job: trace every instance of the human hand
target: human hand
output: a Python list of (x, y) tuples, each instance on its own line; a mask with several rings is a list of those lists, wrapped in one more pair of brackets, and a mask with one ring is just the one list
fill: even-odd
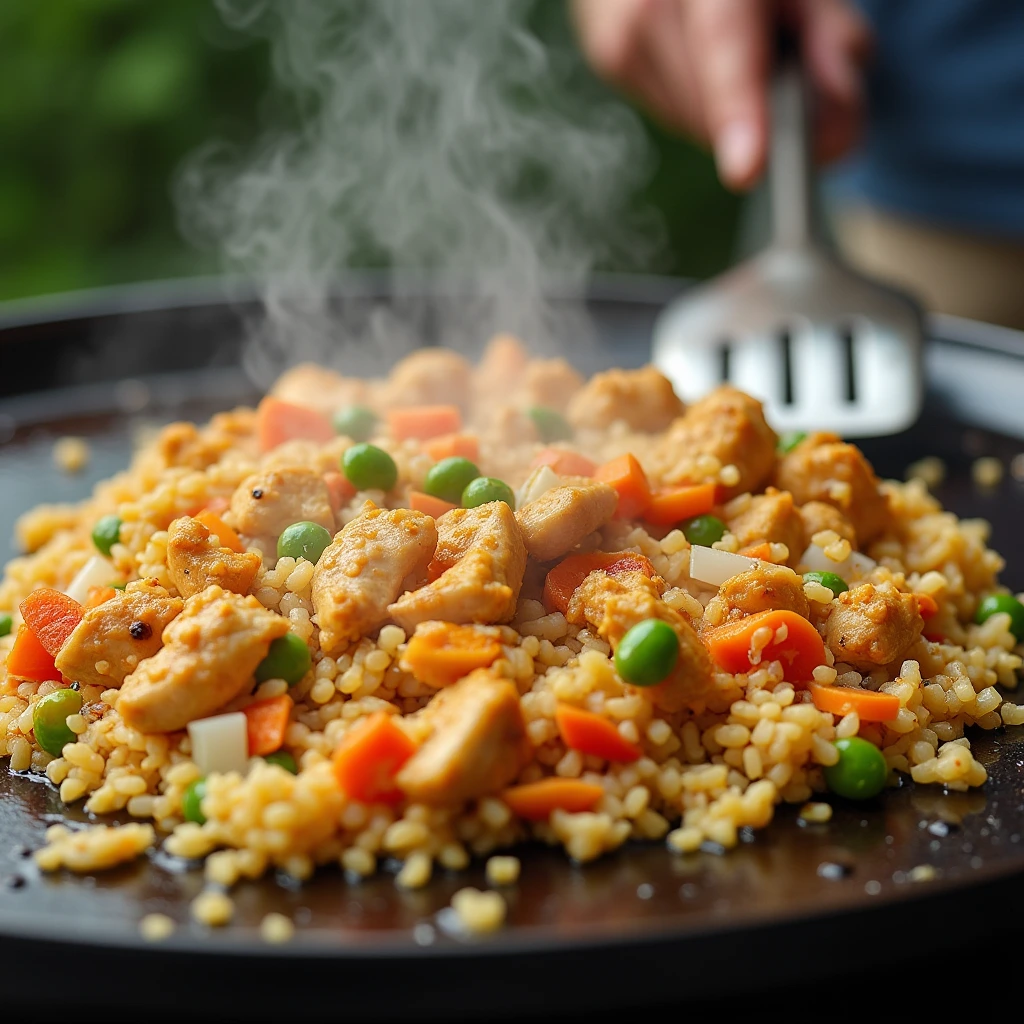
[(765, 168), (768, 134), (767, 91), (776, 19), (786, 18), (800, 37), (805, 67), (816, 94), (814, 141), (816, 157), (824, 162), (839, 157), (850, 148), (858, 136), (863, 113), (860, 71), (869, 51), (871, 39), (868, 25), (848, 0), (573, 0), (574, 15), (584, 52), (599, 73), (637, 98), (668, 126), (686, 131), (712, 146), (721, 180), (729, 187), (743, 189), (753, 184)]

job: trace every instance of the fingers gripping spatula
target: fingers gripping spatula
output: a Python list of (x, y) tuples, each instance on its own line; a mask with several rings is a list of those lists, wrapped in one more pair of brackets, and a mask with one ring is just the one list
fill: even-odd
[(806, 84), (795, 46), (780, 44), (771, 90), (770, 194), (773, 217), (773, 240), (769, 247), (751, 260), (678, 298), (664, 310), (654, 329), (652, 359), (686, 400), (693, 400), (726, 381), (762, 400), (771, 423), (778, 431), (825, 430), (851, 437), (874, 436), (902, 431), (915, 421), (922, 405), (922, 312), (912, 298), (863, 276), (844, 265), (820, 243), (815, 226), (812, 199), (812, 166), (809, 153)]

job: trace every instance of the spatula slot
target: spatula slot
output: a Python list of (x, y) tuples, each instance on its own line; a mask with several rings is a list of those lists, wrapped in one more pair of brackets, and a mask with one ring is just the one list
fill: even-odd
[(731, 344), (729, 339), (723, 339), (719, 344), (718, 348), (719, 360), (719, 369), (720, 381), (723, 383), (728, 383), (730, 379), (731, 361)]
[(792, 405), (794, 401), (793, 371), (792, 335), (789, 329), (785, 329), (779, 333), (779, 344), (782, 369), (782, 402), (786, 405)]
[(853, 327), (848, 324), (840, 325), (839, 334), (841, 344), (845, 383), (845, 400), (850, 403), (856, 402), (857, 396), (856, 371), (854, 349), (854, 334)]

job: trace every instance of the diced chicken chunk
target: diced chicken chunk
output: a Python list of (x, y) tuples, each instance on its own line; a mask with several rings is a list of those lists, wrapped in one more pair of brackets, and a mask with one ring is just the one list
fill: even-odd
[(68, 679), (87, 685), (118, 687), (129, 673), (161, 648), (164, 629), (182, 610), (183, 600), (171, 596), (156, 580), (146, 579), (128, 583), (125, 589), (102, 603), (85, 611), (82, 619), (63, 645), (55, 660), (62, 675)]
[(515, 779), (532, 755), (532, 747), (527, 736), (517, 690), (511, 682), (486, 669), (479, 669), (438, 693), (423, 712), (432, 729), (428, 738), (396, 775), (397, 784), (410, 800), (431, 804), (457, 804), (501, 790)]
[(809, 614), (809, 603), (803, 591), (803, 578), (790, 568), (759, 562), (754, 568), (739, 574), (726, 581), (719, 589), (718, 600), (724, 604), (727, 618), (732, 618), (773, 609), (778, 610), (791, 610), (806, 618)]
[(449, 510), (436, 521), (438, 544), (430, 570), (435, 579), (424, 587), (405, 594), (388, 609), (393, 617), (408, 633), (420, 622), (436, 619), (459, 624), (467, 623), (490, 624), (510, 621), (514, 615), (525, 572), (526, 550), (522, 534), (512, 511), (505, 502), (495, 501), (474, 508)]
[(188, 598), (214, 584), (238, 594), (247, 593), (261, 565), (261, 556), (255, 552), (239, 553), (215, 544), (208, 528), (197, 519), (186, 516), (173, 521), (168, 528), (167, 565), (176, 589), (183, 598)]
[(803, 552), (805, 545), (804, 523), (789, 492), (768, 488), (765, 494), (751, 497), (748, 502), (741, 498), (737, 499), (737, 504), (742, 503), (742, 508), (734, 514), (729, 514), (730, 509), (726, 509), (726, 520), (729, 531), (736, 536), (741, 549), (764, 541), (785, 544), (788, 549), (790, 563), (795, 563)]
[(643, 620), (655, 618), (665, 621), (673, 628), (679, 640), (680, 654), (675, 669), (663, 683), (639, 690), (660, 709), (670, 712), (701, 705), (711, 688), (713, 680), (713, 668), (708, 652), (687, 620), (659, 598), (657, 584), (639, 572), (626, 572), (610, 576), (600, 570), (591, 573), (575, 591), (568, 607), (567, 618), (570, 623), (593, 628), (615, 649), (628, 630)]
[(713, 456), (723, 465), (735, 465), (739, 471), (739, 482), (724, 490), (727, 497), (759, 490), (770, 478), (775, 466), (777, 436), (765, 420), (760, 402), (730, 386), (721, 386), (693, 405), (670, 426), (658, 448), (657, 460), (664, 482), (670, 484), (701, 481), (705, 477), (698, 465), (701, 456)]
[(898, 591), (890, 582), (877, 584), (863, 584), (838, 595), (826, 622), (826, 642), (837, 661), (865, 670), (898, 662), (921, 634), (923, 623), (916, 596)]
[(804, 524), (805, 541), (809, 543), (816, 534), (831, 531), (850, 542), (853, 547), (857, 548), (857, 539), (856, 532), (848, 519), (835, 507), (820, 501), (810, 501), (800, 506), (799, 511)]
[(328, 654), (382, 625), (389, 617), (388, 606), (408, 587), (426, 579), (428, 565), (434, 553), (437, 537), (434, 520), (430, 516), (407, 509), (379, 509), (368, 502), (361, 514), (347, 524), (322, 554), (313, 573), (311, 595), (320, 631), (320, 646)]
[(278, 378), (270, 393), (280, 399), (298, 406), (315, 410), (327, 416), (341, 408), (351, 405), (368, 405), (371, 399), (371, 385), (367, 380), (345, 377), (330, 369), (309, 363), (303, 363), (290, 368)]
[(528, 362), (517, 395), (520, 404), (527, 406), (542, 406), (561, 412), (565, 410), (573, 396), (578, 393), (583, 384), (583, 378), (567, 361), (561, 358), (547, 360), (535, 359)]
[(779, 460), (776, 481), (779, 487), (790, 491), (796, 503), (822, 502), (836, 507), (851, 524), (861, 545), (869, 544), (890, 526), (891, 516), (887, 497), (879, 488), (879, 482), (871, 466), (859, 449), (829, 434), (817, 434), (807, 438)]
[(255, 668), (267, 655), (271, 641), (288, 633), (289, 620), (263, 607), (253, 596), (243, 597), (212, 586), (187, 600), (182, 611), (163, 631), (163, 647), (125, 678), (116, 707), (125, 723), (143, 733), (162, 733), (180, 730), (194, 720), (209, 716), (252, 685)]
[(197, 470), (204, 470), (218, 461), (231, 444), (230, 437), (200, 430), (193, 424), (185, 422), (175, 422), (167, 425), (161, 430), (153, 450), (166, 467), (186, 467)]
[(632, 430), (654, 433), (665, 429), (684, 412), (683, 404), (674, 391), (671, 382), (651, 365), (635, 370), (614, 369), (594, 375), (582, 389), (575, 394), (568, 408), (568, 417), (573, 426), (603, 429), (613, 422), (624, 420)]
[(384, 402), (390, 406), (409, 406), (450, 404), (465, 409), (470, 401), (472, 369), (465, 357), (447, 349), (429, 347), (417, 350), (399, 361), (392, 370), (384, 388)]
[(562, 484), (551, 489), (516, 512), (515, 516), (523, 535), (528, 553), (538, 561), (548, 561), (568, 552), (590, 534), (610, 521), (616, 511), (618, 495), (614, 488), (604, 483), (584, 478), (566, 478)]
[(335, 525), (328, 488), (322, 476), (312, 470), (299, 467), (284, 467), (256, 473), (245, 479), (233, 494), (230, 507), (236, 529), (242, 534), (252, 537), (277, 537), (289, 526), (297, 522), (308, 521), (322, 526), (333, 534)]

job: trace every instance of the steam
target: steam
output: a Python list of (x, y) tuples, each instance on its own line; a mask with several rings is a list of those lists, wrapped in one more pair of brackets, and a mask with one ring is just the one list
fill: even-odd
[[(263, 310), (246, 353), (247, 370), (264, 387), (286, 365), (308, 358), (349, 369), (360, 350), (379, 366), (422, 341), (428, 315), (438, 342), (476, 349), (496, 330), (513, 330), (536, 349), (556, 349), (588, 329), (579, 305), (549, 302), (545, 287), (557, 277), (562, 295), (580, 296), (595, 262), (646, 253), (662, 242), (656, 220), (629, 214), (629, 200), (651, 171), (651, 155), (640, 123), (625, 105), (603, 93), (588, 98), (569, 88), (569, 78), (578, 68), (570, 43), (547, 47), (529, 27), (530, 0), (215, 0), (229, 27), (269, 38), (277, 86), (293, 112), (287, 125), (269, 131), (249, 154), (215, 143), (194, 156), (179, 178), (177, 194), (183, 227), (194, 240), (219, 246), (229, 271), (261, 281)], [(348, 303), (340, 310), (334, 291), (345, 270), (368, 263), (391, 268), (395, 303)], [(461, 294), (448, 304), (426, 299), (401, 268), (434, 271), (459, 283)]]

